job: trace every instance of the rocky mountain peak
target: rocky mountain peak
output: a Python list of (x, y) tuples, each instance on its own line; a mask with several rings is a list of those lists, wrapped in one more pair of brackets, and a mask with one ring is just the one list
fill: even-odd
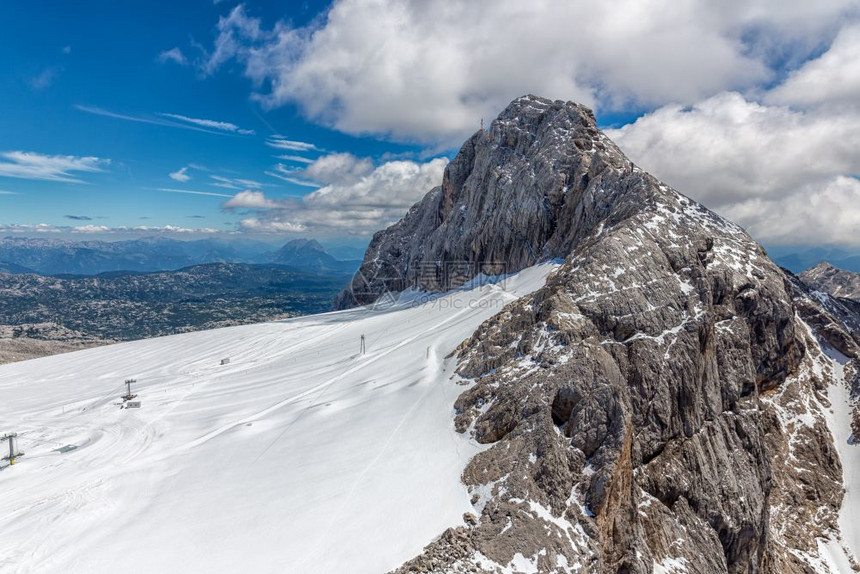
[(323, 255), (327, 257), (328, 254), (323, 246), (315, 239), (298, 238), (290, 241), (283, 245), (275, 254), (275, 260), (282, 260), (298, 256), (318, 256)]
[[(447, 166), (441, 186), (432, 190), (399, 222), (375, 235), (358, 274), (336, 303), (340, 308), (372, 302), (386, 291), (397, 291), (414, 284), (420, 275), (422, 288), (442, 290), (455, 285), (445, 266), (456, 266), (458, 281), (489, 270), (516, 271), (542, 260), (566, 257), (576, 243), (599, 227), (621, 219), (645, 199), (642, 193), (657, 190), (657, 185), (637, 186), (632, 181), (651, 177), (636, 169), (611, 140), (598, 130), (591, 110), (576, 103), (525, 96), (513, 101), (491, 124), (468, 139), (452, 162)], [(435, 264), (435, 274), (427, 272)]]
[(509, 566), (528, 557), (531, 571), (743, 573), (815, 571), (822, 539), (839, 545), (842, 490), (841, 444), (834, 444), (826, 410), (827, 388), (860, 386), (860, 341), (850, 309), (825, 294), (812, 292), (771, 262), (760, 246), (741, 229), (640, 170), (597, 128), (591, 111), (577, 104), (526, 96), (513, 101), (487, 129), (472, 135), (446, 170), (442, 185), (430, 191), (401, 221), (375, 235), (359, 272), (338, 300), (340, 306), (370, 303), (386, 292), (410, 287), (442, 291), (477, 273), (516, 271), (546, 259), (564, 260), (543, 288), (506, 306), (457, 349), (457, 373), (470, 383), (455, 405), (455, 427), (488, 446), (467, 467), (462, 477), (473, 496), (475, 513), (463, 527), (448, 530), (399, 572), (516, 571)]
[(860, 273), (849, 272), (838, 268), (825, 261), (823, 261), (800, 274), (801, 280), (812, 288), (838, 298), (852, 299), (860, 304)]
[(302, 249), (306, 250), (325, 251), (324, 247), (315, 239), (298, 238), (290, 241), (283, 246), (284, 249), (289, 249), (298, 250)]

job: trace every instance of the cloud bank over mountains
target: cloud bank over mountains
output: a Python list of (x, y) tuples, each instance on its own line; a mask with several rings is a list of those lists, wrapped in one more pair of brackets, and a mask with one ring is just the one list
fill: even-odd
[(273, 200), (260, 191), (250, 190), (242, 191), (221, 205), (225, 210), (247, 214), (240, 221), (240, 230), (253, 233), (300, 233), (311, 232), (315, 235), (326, 236), (347, 235), (366, 236), (396, 221), (431, 188), (441, 183), (444, 169), (448, 162), (447, 158), (438, 158), (422, 163), (404, 160), (386, 162), (377, 166), (368, 158), (360, 158), (348, 153), (337, 153), (322, 156), (302, 169), (295, 170), (296, 176), (308, 180), (318, 186), (316, 190), (302, 197)]
[[(743, 224), (762, 242), (860, 243), (856, 218), (844, 206), (860, 204), (858, 128), (860, 124), (860, 1), (832, 0), (816, 3), (768, 0), (676, 3), (665, 0), (582, 1), (545, 0), (526, 4), (512, 0), (499, 0), (490, 11), (479, 3), (452, 4), (444, 1), (336, 0), (327, 14), (306, 27), (293, 27), (285, 21), (266, 23), (241, 4), (219, 20), (214, 44), (200, 68), (211, 75), (231, 62), (239, 63), (252, 88), (252, 98), (269, 108), (293, 104), (310, 120), (347, 133), (421, 144), (431, 151), (452, 148), (477, 129), (481, 118), (491, 119), (513, 98), (526, 93), (578, 101), (595, 108), (599, 117), (641, 117), (634, 123), (609, 132), (634, 161), (687, 194)], [(349, 193), (332, 182), (302, 201), (312, 206), (331, 194)], [(396, 165), (360, 176), (367, 182), (404, 167)], [(392, 194), (392, 210), (404, 196), (417, 194)], [(243, 226), (263, 225), (263, 219), (250, 218)], [(281, 216), (264, 220), (274, 226)]]

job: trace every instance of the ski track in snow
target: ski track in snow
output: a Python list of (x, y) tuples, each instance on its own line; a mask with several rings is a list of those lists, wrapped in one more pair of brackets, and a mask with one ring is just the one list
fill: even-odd
[[(0, 470), (0, 571), (5, 572), (126, 572), (386, 572), (422, 551), (423, 546), (473, 508), (459, 475), (480, 446), (453, 430), (453, 403), (464, 388), (451, 381), (455, 364), (447, 355), (504, 304), (541, 287), (556, 264), (545, 264), (504, 279), (504, 286), (486, 285), (453, 293), (416, 307), (407, 303), (380, 310), (361, 309), (114, 345), (0, 367), (0, 432), (18, 431), (23, 455), (17, 465)], [(118, 408), (127, 377), (139, 380), (132, 388), (143, 405), (139, 410)], [(367, 334), (367, 354), (358, 354), (360, 335)], [(66, 444), (79, 447), (62, 455), (54, 450)]]

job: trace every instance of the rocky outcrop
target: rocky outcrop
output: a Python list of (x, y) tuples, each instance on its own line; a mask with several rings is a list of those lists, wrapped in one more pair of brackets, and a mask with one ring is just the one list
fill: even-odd
[(344, 302), (365, 303), (409, 277), (410, 270), (435, 262), (460, 259), (474, 264), (498, 258), (512, 271), (545, 258), (565, 257), (542, 289), (507, 306), (458, 348), (459, 374), (471, 385), (456, 402), (456, 428), (489, 447), (471, 461), (463, 475), (475, 508), (462, 527), (450, 529), (397, 572), (683, 572), (698, 573), (811, 572), (821, 570), (820, 540), (839, 540), (838, 516), (842, 502), (842, 468), (827, 423), (827, 386), (834, 383), (834, 372), (818, 338), (847, 356), (847, 372), (857, 372), (857, 335), (836, 306), (829, 309), (767, 258), (763, 250), (743, 231), (641, 171), (596, 129), (591, 112), (577, 105), (528, 97), (517, 99), (489, 128), (473, 136), (448, 168), (443, 186), (430, 192), (401, 222), (378, 234)]
[(817, 265), (803, 272), (798, 277), (811, 288), (828, 294), (835, 298), (851, 299), (860, 303), (860, 273), (855, 273), (839, 269), (826, 262), (822, 262)]

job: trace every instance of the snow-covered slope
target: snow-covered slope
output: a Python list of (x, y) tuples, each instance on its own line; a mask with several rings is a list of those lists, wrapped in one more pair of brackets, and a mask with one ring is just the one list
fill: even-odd
[[(120, 564), (128, 572), (386, 572), (413, 556), (440, 531), (459, 522), (472, 505), (460, 475), (467, 462), (481, 447), (453, 430), (453, 404), (463, 387), (452, 381), (453, 361), (445, 358), (485, 320), (509, 302), (542, 286), (555, 265), (531, 267), (501, 283), (457, 292), (419, 305), (414, 300), (383, 310), (358, 309), (285, 321), (139, 341), (0, 367), (0, 432), (18, 431), (23, 458), (0, 472), (0, 572), (115, 572)], [(124, 379), (132, 377), (142, 409), (120, 409)], [(361, 335), (366, 335), (367, 354), (359, 354)], [(62, 454), (55, 449), (68, 445), (78, 448)]]
[[(829, 386), (827, 390), (832, 412), (827, 418), (828, 427), (833, 435), (834, 441), (843, 469), (843, 484), (845, 492), (838, 521), (844, 543), (854, 556), (860, 556), (860, 528), (858, 524), (860, 513), (860, 446), (854, 441), (852, 431), (853, 405), (855, 401), (851, 400), (849, 383), (845, 377), (845, 367), (849, 359), (836, 350), (825, 348), (826, 359), (822, 359), (826, 367), (831, 367), (833, 371), (834, 383)], [(840, 563), (837, 571), (845, 573), (851, 571)], [(829, 553), (839, 555), (837, 550)]]

